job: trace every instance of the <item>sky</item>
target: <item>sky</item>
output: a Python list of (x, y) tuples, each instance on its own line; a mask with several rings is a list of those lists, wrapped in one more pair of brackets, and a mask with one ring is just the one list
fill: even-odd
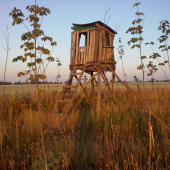
[[(40, 7), (43, 6), (51, 10), (51, 14), (43, 18), (42, 25), (42, 29), (46, 35), (52, 37), (57, 43), (53, 51), (52, 56), (55, 58), (59, 57), (61, 61), (62, 65), (60, 69), (61, 79), (59, 80), (63, 82), (68, 79), (69, 75), (71, 36), (71, 31), (72, 23), (83, 24), (98, 21), (104, 22), (104, 18), (109, 27), (118, 32), (115, 36), (114, 43), (114, 50), (115, 60), (117, 61), (116, 72), (122, 80), (124, 80), (121, 59), (118, 60), (119, 56), (117, 49), (119, 45), (118, 39), (121, 38), (124, 50), (123, 61), (127, 81), (134, 81), (133, 76), (136, 75), (142, 81), (142, 72), (136, 69), (137, 65), (140, 65), (140, 60), (139, 49), (132, 49), (126, 43), (133, 37), (139, 37), (126, 33), (129, 27), (132, 27), (132, 21), (137, 19), (136, 12), (136, 7), (132, 6), (138, 1), (134, 0), (82, 0), (64, 0), (60, 1), (50, 0), (37, 0), (37, 3)], [(0, 81), (3, 81), (6, 59), (6, 52), (3, 46), (6, 46), (4, 33), (6, 33), (5, 25), (9, 26), (9, 46), (12, 48), (9, 53), (6, 76), (6, 81), (16, 82), (19, 81), (25, 81), (25, 78), (18, 78), (17, 73), (26, 69), (26, 63), (19, 62), (13, 63), (12, 59), (20, 55), (24, 55), (24, 51), (19, 47), (24, 43), (21, 39), (21, 35), (27, 31), (24, 25), (20, 25), (12, 26), (12, 19), (9, 15), (13, 8), (15, 7), (21, 10), (27, 18), (29, 14), (25, 8), (29, 5), (33, 5), (35, 1), (33, 0), (0, 0), (0, 73)], [(146, 64), (150, 62), (149, 56), (153, 53), (150, 47), (144, 44), (152, 41), (156, 44), (153, 47), (154, 52), (161, 55), (160, 61), (164, 61), (164, 53), (159, 50), (160, 43), (157, 40), (162, 33), (158, 29), (160, 21), (165, 20), (170, 21), (170, 0), (138, 0), (141, 4), (139, 7), (139, 11), (145, 14), (142, 37), (143, 36), (144, 40), (142, 44), (142, 55), (149, 57), (144, 62)], [(58, 72), (57, 62), (49, 63), (46, 72), (49, 81), (56, 81), (56, 77)], [(153, 75), (156, 80), (164, 80), (164, 75), (159, 65), (158, 72)], [(110, 10), (105, 17), (106, 12), (110, 7)], [(148, 80), (152, 78), (146, 76), (145, 79)], [(24, 23), (29, 27), (29, 22)], [(107, 74), (110, 80), (111, 75)], [(155, 60), (154, 64), (158, 64)]]

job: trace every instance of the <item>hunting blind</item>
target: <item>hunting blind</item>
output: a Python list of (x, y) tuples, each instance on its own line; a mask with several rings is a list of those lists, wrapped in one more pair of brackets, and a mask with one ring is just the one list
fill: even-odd
[[(99, 21), (91, 23), (85, 24), (73, 24), (71, 36), (70, 64), (70, 76), (66, 84), (63, 89), (62, 94), (59, 101), (66, 101), (64, 102), (71, 101), (67, 106), (66, 112), (69, 112), (74, 99), (82, 92), (84, 92), (86, 97), (92, 104), (93, 108), (98, 112), (100, 112), (101, 87), (101, 77), (110, 91), (112, 91), (110, 84), (106, 76), (106, 71), (114, 72), (116, 68), (116, 64), (114, 56), (114, 49), (113, 42), (115, 34), (117, 34), (115, 31), (103, 23)], [(90, 74), (90, 79), (84, 84), (81, 83), (84, 73)], [(91, 95), (86, 88), (89, 83), (91, 83)], [(72, 85), (73, 76), (76, 79), (77, 83), (76, 85)], [(79, 84), (83, 88), (79, 91), (77, 91)], [(113, 88), (114, 81), (114, 75), (111, 83)], [(97, 94), (95, 91), (95, 82), (97, 85)], [(76, 88), (72, 94), (71, 92), (71, 88)], [(96, 100), (96, 95), (97, 97), (97, 103)], [(97, 77), (97, 81), (96, 78), (94, 78)]]
[[(71, 51), (70, 62), (70, 66), (77, 65), (77, 66), (82, 65), (90, 65), (93, 67), (95, 62), (99, 62), (104, 63), (115, 64), (114, 57), (114, 51), (113, 42), (115, 34), (117, 34), (116, 32), (106, 25), (99, 21), (87, 24), (72, 24), (75, 26), (71, 28), (74, 30), (71, 34)], [(84, 37), (84, 45), (80, 47), (80, 42), (83, 37)], [(93, 69), (90, 71), (98, 71), (92, 68)], [(107, 69), (102, 71), (106, 71), (109, 69), (105, 68), (105, 69)]]

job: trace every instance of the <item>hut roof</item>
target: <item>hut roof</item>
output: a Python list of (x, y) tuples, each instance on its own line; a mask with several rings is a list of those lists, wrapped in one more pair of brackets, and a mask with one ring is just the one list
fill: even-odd
[(85, 24), (75, 24), (73, 23), (75, 31), (79, 31), (88, 29), (97, 28), (97, 24), (98, 24), (106, 29), (107, 29), (114, 34), (117, 34), (117, 32), (116, 32), (108, 26), (100, 21), (98, 21), (94, 22)]

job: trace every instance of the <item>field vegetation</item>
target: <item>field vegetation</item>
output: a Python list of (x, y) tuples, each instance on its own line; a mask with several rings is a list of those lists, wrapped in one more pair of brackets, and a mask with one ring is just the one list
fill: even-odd
[[(12, 94), (15, 92), (24, 93), (28, 92), (32, 92), (36, 93), (36, 86), (32, 84), (26, 84), (24, 85), (6, 85), (6, 93), (9, 94), (11, 93)], [(65, 84), (51, 84), (47, 85), (39, 84), (39, 88), (43, 91), (49, 90), (56, 91), (60, 92), (63, 88)], [(154, 87), (157, 88), (163, 88), (170, 87), (170, 84), (166, 82), (156, 82)], [(115, 83), (114, 85), (115, 89), (125, 89), (125, 87), (120, 83)], [(129, 87), (137, 89), (138, 88), (136, 82), (128, 82), (128, 85)], [(146, 88), (153, 88), (151, 82), (145, 82), (145, 84)], [(3, 85), (0, 85), (0, 94), (3, 94), (4, 89)], [(138, 82), (139, 86), (139, 88), (143, 89), (142, 85), (142, 82)], [(104, 89), (105, 88), (105, 84), (103, 83), (101, 83), (101, 87)], [(86, 87), (90, 90), (90, 84)], [(96, 87), (97, 89), (97, 86)]]
[[(71, 110), (71, 114), (59, 132), (57, 129), (64, 115), (60, 113), (62, 109), (62, 105), (55, 102), (58, 98), (61, 86), (58, 91), (52, 89), (54, 85), (50, 85), (51, 90), (47, 90), (42, 93), (36, 93), (36, 86), (33, 92), (28, 90), (28, 86), (21, 85), (20, 88), (27, 88), (23, 91), (13, 90), (6, 94), (5, 103), (2, 95), (0, 98), (0, 153), (1, 157), (0, 162), (0, 169), (90, 169), (149, 169), (170, 169), (170, 133), (163, 127), (165, 126), (153, 118), (152, 123), (153, 132), (152, 141), (153, 150), (150, 164), (148, 161), (149, 145), (148, 134), (148, 114), (144, 105), (131, 93), (123, 88), (117, 88), (114, 92), (114, 96), (102, 89), (101, 111), (100, 117), (96, 117), (90, 104), (86, 100), (84, 95), (79, 96), (74, 102)], [(163, 87), (159, 88), (155, 86), (154, 90), (153, 88), (139, 89), (134, 89), (151, 107), (153, 113), (163, 120), (166, 125), (170, 126), (170, 88)], [(7, 86), (7, 91), (12, 86)]]

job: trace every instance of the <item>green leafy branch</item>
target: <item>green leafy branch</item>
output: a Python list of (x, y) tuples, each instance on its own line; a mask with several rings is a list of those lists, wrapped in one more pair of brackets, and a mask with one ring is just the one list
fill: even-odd
[(144, 19), (143, 21), (142, 16), (144, 16), (144, 13), (140, 12), (139, 13), (139, 9), (138, 6), (142, 4), (141, 3), (137, 1), (138, 2), (134, 4), (133, 7), (137, 7), (137, 12), (135, 13), (137, 17), (137, 19), (133, 20), (132, 23), (133, 27), (129, 27), (127, 31), (126, 32), (126, 33), (130, 33), (132, 35), (137, 35), (140, 37), (133, 37), (126, 43), (129, 45), (131, 45), (131, 49), (138, 48), (139, 48), (140, 52), (140, 56), (141, 64), (138, 66), (137, 67), (138, 70), (142, 70), (143, 76), (143, 88), (144, 86), (144, 75), (145, 77), (144, 72), (145, 74), (144, 67), (145, 69), (144, 65), (143, 60), (146, 59), (146, 56), (142, 56), (141, 47), (142, 41), (144, 40), (142, 36), (141, 35), (143, 32), (143, 27), (142, 23), (144, 23)]
[[(123, 62), (122, 56), (124, 55), (124, 51), (123, 46), (121, 43), (121, 38), (119, 38), (119, 42), (120, 44), (118, 48), (119, 58), (120, 58), (122, 63), (123, 73), (125, 81), (126, 82), (127, 73), (126, 75), (125, 72)], [(117, 61), (118, 61), (118, 60), (117, 59)]]
[(134, 80), (136, 83), (137, 89), (140, 90), (139, 80), (140, 79), (136, 77), (138, 76), (134, 76)]
[(154, 80), (153, 74), (158, 71), (158, 69), (156, 65), (153, 65), (153, 61), (149, 61), (149, 64), (147, 65), (148, 71), (147, 76), (152, 76), (151, 80), (152, 86), (152, 88), (154, 88), (154, 84), (155, 78)]
[(150, 41), (152, 42), (148, 42), (144, 44), (146, 45), (150, 45), (151, 49), (152, 49), (153, 55), (149, 56), (150, 59), (157, 59), (159, 67), (160, 66), (162, 70), (162, 71), (164, 74), (166, 78), (167, 80), (168, 78), (162, 66), (163, 66), (169, 61), (165, 60), (163, 60), (165, 61), (161, 63), (159, 59), (159, 58), (162, 56), (158, 54), (160, 53), (154, 53), (154, 51), (152, 47), (153, 44), (154, 46), (154, 42)]
[[(27, 62), (27, 67), (30, 69), (23, 72), (21, 72), (17, 73), (18, 77), (29, 75), (28, 79), (26, 80), (31, 80), (35, 79), (37, 86), (37, 90), (38, 88), (38, 81), (36, 80), (42, 80), (46, 79), (45, 70), (50, 62), (54, 62), (54, 57), (52, 57), (50, 50), (44, 47), (45, 41), (49, 41), (53, 51), (54, 46), (58, 45), (57, 44), (53, 39), (52, 37), (45, 36), (44, 31), (39, 28), (41, 28), (41, 24), (39, 22), (40, 18), (38, 17), (42, 17), (45, 15), (50, 14), (50, 10), (48, 8), (40, 7), (37, 5), (30, 5), (32, 6), (27, 6), (26, 9), (27, 10), (31, 13), (26, 19), (24, 19), (25, 17), (21, 10), (15, 7), (9, 15), (12, 17), (13, 21), (12, 25), (18, 25), (22, 24), (27, 25), (23, 22), (28, 20), (31, 24), (29, 25), (34, 28), (30, 32), (27, 27), (28, 32), (22, 34), (21, 39), (23, 41), (27, 41), (19, 47), (24, 50), (25, 54), (23, 55), (18, 56), (12, 60), (14, 61), (12, 62), (19, 62), (17, 61)], [(38, 64), (40, 69), (42, 64), (44, 66), (45, 61), (49, 61), (48, 62), (46, 66), (44, 70), (43, 68), (43, 73), (38, 73)], [(41, 38), (42, 43), (43, 41), (43, 46), (37, 46), (37, 38)], [(46, 60), (44, 61), (42, 58), (42, 55), (47, 55)], [(28, 60), (28, 56), (31, 61), (30, 63)], [(36, 55), (40, 54), (40, 56), (39, 57)], [(33, 72), (34, 74), (31, 73)]]
[(164, 62), (162, 65), (166, 63), (167, 63), (169, 67), (169, 72), (170, 70), (170, 65), (169, 52), (170, 46), (168, 46), (168, 40), (170, 32), (170, 23), (166, 20), (162, 20), (160, 23), (160, 27), (159, 25), (158, 30), (162, 32), (164, 34), (162, 35), (158, 38), (159, 43), (164, 43), (164, 45), (160, 45), (159, 48), (159, 49), (163, 49), (160, 51), (166, 52), (167, 56), (167, 60), (166, 58)]

